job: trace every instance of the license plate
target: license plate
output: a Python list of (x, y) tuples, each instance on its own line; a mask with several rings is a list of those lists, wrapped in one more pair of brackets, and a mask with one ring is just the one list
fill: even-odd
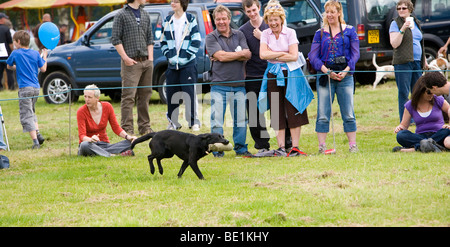
[(369, 44), (378, 43), (380, 42), (379, 35), (379, 30), (368, 30), (368, 42)]

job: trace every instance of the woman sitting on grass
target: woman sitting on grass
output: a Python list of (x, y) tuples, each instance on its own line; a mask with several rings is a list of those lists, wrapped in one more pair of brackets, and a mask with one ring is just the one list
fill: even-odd
[[(445, 149), (450, 149), (450, 125), (445, 125), (442, 111), (450, 115), (450, 106), (448, 102), (446, 102), (442, 96), (437, 96), (431, 93), (429, 89), (427, 89), (423, 77), (420, 77), (414, 86), (411, 98), (405, 105), (402, 121), (395, 129), (395, 133), (397, 133), (397, 141), (401, 146), (394, 147), (393, 151), (412, 152), (416, 151), (429, 152), (439, 152)], [(408, 130), (411, 118), (413, 119), (416, 124), (416, 132), (414, 133)]]
[[(85, 156), (98, 156), (109, 157), (118, 154), (125, 156), (133, 155), (131, 148), (131, 142), (134, 141), (137, 137), (128, 135), (119, 125), (112, 105), (108, 102), (99, 102), (100, 90), (94, 85), (87, 85), (84, 91), (84, 96), (86, 104), (80, 107), (77, 112), (77, 119), (79, 138), (79, 148), (78, 155)], [(106, 132), (106, 128), (109, 122), (114, 133), (126, 140), (111, 145)]]

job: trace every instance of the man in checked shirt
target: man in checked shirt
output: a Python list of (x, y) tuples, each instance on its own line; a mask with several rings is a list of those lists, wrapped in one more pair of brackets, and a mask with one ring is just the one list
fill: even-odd
[(153, 36), (151, 28), (150, 15), (143, 9), (143, 5), (147, 0), (127, 0), (127, 4), (118, 12), (114, 19), (111, 41), (121, 57), (122, 94), (121, 99), (121, 128), (131, 135), (134, 135), (133, 116), (133, 108), (136, 100), (138, 118), (137, 122), (138, 126), (139, 134), (142, 135), (153, 132), (150, 126), (150, 120), (148, 108), (152, 90), (151, 86), (152, 84), (153, 60)]

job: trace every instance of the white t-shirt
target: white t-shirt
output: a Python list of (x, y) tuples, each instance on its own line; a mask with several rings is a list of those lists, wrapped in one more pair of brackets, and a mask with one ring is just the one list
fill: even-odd
[(180, 49), (180, 47), (182, 43), (182, 38), (185, 26), (185, 24), (187, 20), (186, 13), (182, 13), (184, 14), (178, 19), (174, 16), (173, 21), (173, 25), (175, 29), (174, 31), (175, 33), (176, 50)]

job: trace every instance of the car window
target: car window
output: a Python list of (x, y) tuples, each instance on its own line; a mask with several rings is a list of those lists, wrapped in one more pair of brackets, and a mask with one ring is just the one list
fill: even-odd
[[(247, 18), (243, 10), (234, 9), (236, 10), (230, 9), (231, 15), (231, 20), (230, 25), (233, 29), (237, 29), (248, 21), (248, 16)], [(214, 20), (214, 16), (212, 15), (213, 11), (213, 9), (211, 9), (210, 12), (210, 16), (212, 21), (213, 29), (217, 29), (216, 28)]]
[(300, 26), (308, 24), (317, 24), (319, 20), (318, 20), (317, 16), (311, 6), (305, 1), (297, 1), (292, 5), (283, 5), (286, 15), (286, 24), (289, 26), (293, 25), (296, 26)]
[(244, 24), (247, 20), (245, 18), (246, 16), (242, 11), (238, 10), (233, 10), (231, 11), (232, 15), (232, 24), (233, 22), (236, 26), (236, 28), (238, 28)]
[[(90, 44), (93, 45), (106, 44), (111, 43), (112, 30), (114, 19), (115, 18), (111, 18), (104, 23), (104, 25), (97, 29), (91, 36), (90, 40)], [(160, 13), (149, 13), (150, 15), (151, 22), (153, 35), (155, 40), (159, 39), (161, 35), (162, 23), (162, 19)]]
[(91, 35), (90, 40), (90, 44), (93, 45), (106, 44), (111, 43), (112, 30), (114, 18), (112, 18), (107, 21), (106, 21), (104, 25), (99, 28)]
[(158, 12), (151, 12), (153, 13), (149, 13), (151, 22), (152, 29), (154, 40), (159, 40), (161, 36), (162, 26), (162, 18), (160, 13)]
[(414, 6), (414, 13), (416, 17), (420, 20), (422, 20), (423, 14), (422, 0), (416, 0), (414, 4), (414, 2), (413, 0)]
[(444, 0), (432, 0), (431, 3), (431, 12), (430, 19), (433, 20), (449, 20), (450, 18), (450, 1)]
[(388, 15), (391, 8), (395, 6), (398, 1), (398, 0), (394, 1), (390, 0), (366, 0), (366, 4), (367, 18), (370, 21), (384, 21)]

